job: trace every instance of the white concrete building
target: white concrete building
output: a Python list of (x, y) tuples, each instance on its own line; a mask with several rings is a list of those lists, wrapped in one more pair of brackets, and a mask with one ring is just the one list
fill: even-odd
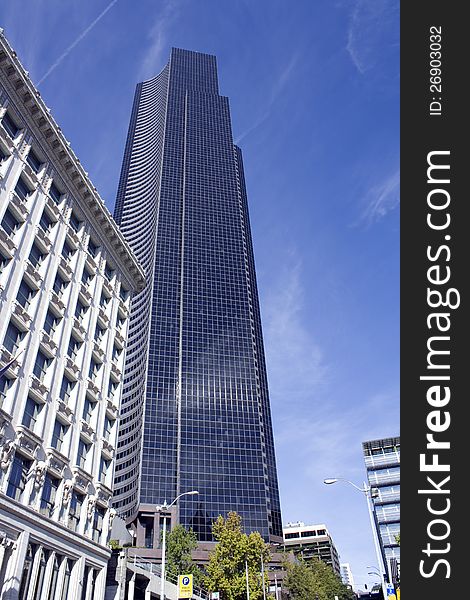
[(59, 128), (0, 29), (0, 600), (38, 600), (47, 599), (101, 600), (104, 596), (106, 568), (110, 553), (107, 543), (113, 515), (110, 505), (128, 315), (132, 295), (145, 287), (143, 271)]
[(286, 551), (293, 551), (296, 555), (301, 556), (305, 561), (315, 557), (321, 560), (331, 566), (336, 575), (340, 576), (340, 564), (338, 552), (329, 532), (325, 524), (306, 525), (300, 521), (298, 522), (289, 522), (283, 529), (283, 546)]
[(355, 588), (354, 578), (353, 576), (351, 568), (349, 563), (340, 563), (340, 569), (342, 582), (346, 585), (350, 586), (353, 591)]

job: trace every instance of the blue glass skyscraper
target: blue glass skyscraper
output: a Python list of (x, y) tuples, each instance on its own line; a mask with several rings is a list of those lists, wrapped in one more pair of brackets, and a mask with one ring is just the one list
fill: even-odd
[(228, 98), (219, 95), (215, 56), (173, 48), (168, 64), (157, 77), (137, 85), (117, 196), (115, 218), (145, 270), (151, 285), (134, 300), (130, 323), (115, 479), (115, 506), (121, 515), (131, 520), (143, 506), (169, 502), (184, 491), (199, 490), (199, 497), (183, 497), (179, 504), (179, 521), (195, 530), (201, 541), (211, 540), (210, 523), (219, 515), (235, 509), (242, 516), (246, 531), (257, 530), (267, 539), (283, 536), (258, 297), (241, 151), (233, 143)]

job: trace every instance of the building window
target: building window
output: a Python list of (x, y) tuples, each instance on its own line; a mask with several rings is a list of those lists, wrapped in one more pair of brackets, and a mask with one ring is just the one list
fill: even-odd
[(37, 245), (36, 243), (33, 243), (30, 253), (29, 258), (29, 260), (35, 267), (40, 266), (46, 255), (41, 250)]
[(21, 498), (26, 485), (27, 476), (32, 464), (32, 461), (26, 459), (17, 453), (15, 453), (12, 463), (11, 471), (6, 493), (9, 497), (19, 501)]
[(90, 445), (85, 442), (84, 440), (80, 439), (79, 441), (77, 457), (77, 465), (83, 469), (85, 468), (86, 461), (87, 455)]
[(43, 600), (43, 589), (47, 564), (49, 560), (51, 552), (49, 550), (41, 549), (41, 557), (39, 565), (38, 576), (37, 574), (36, 584), (33, 596), (33, 600)]
[(80, 229), (83, 223), (83, 221), (78, 218), (76, 214), (73, 211), (71, 214), (69, 223), (73, 230), (74, 230), (77, 234)]
[(12, 213), (8, 207), (1, 222), (1, 226), (11, 238), (19, 228), (20, 228), (21, 224), (15, 217)]
[(96, 403), (92, 401), (89, 397), (90, 396), (85, 396), (83, 412), (82, 415), (82, 419), (89, 424), (91, 420), (92, 414)]
[(71, 334), (68, 346), (67, 353), (71, 359), (75, 359), (80, 348), (82, 344), (82, 342), (77, 340)]
[(35, 364), (33, 370), (34, 375), (41, 381), (43, 381), (45, 375), (48, 367), (51, 365), (52, 359), (48, 357), (39, 350), (36, 357)]
[(2, 124), (5, 129), (12, 139), (15, 139), (18, 134), (20, 130), (8, 112), (7, 112), (3, 115), (2, 120)]
[(92, 538), (95, 542), (99, 542), (101, 536), (103, 525), (105, 512), (103, 508), (97, 507), (95, 510), (93, 519)]
[(76, 251), (76, 249), (71, 246), (65, 239), (64, 244), (62, 250), (62, 256), (67, 260), (73, 256)]
[(21, 176), (20, 176), (14, 190), (17, 195), (24, 201), (25, 201), (32, 192), (32, 191)]
[(0, 274), (1, 274), (11, 260), (9, 257), (4, 257), (1, 253), (0, 256)]
[(7, 392), (10, 387), (12, 383), (12, 379), (9, 378), (5, 375), (1, 375), (0, 378), (0, 408), (1, 408), (3, 404), (6, 397)]
[(104, 269), (104, 271), (106, 276), (109, 281), (114, 277), (115, 271), (108, 263), (106, 263)]
[(42, 162), (31, 148), (26, 158), (26, 161), (31, 168), (35, 173), (38, 173), (41, 167), (42, 163)]
[(68, 404), (69, 399), (74, 387), (75, 387), (76, 382), (69, 380), (65, 375), (62, 380), (61, 387), (59, 392), (59, 396), (61, 400)]
[(106, 308), (110, 300), (109, 296), (108, 298), (104, 293), (101, 293), (100, 302), (100, 306), (104, 309)]
[(43, 230), (47, 233), (49, 233), (52, 229), (55, 223), (50, 217), (46, 210), (44, 210), (41, 216), (40, 222), (39, 223)]
[(43, 328), (46, 333), (50, 335), (54, 334), (56, 328), (60, 321), (60, 319), (56, 316), (49, 310), (48, 310), (46, 314), (45, 320)]
[(77, 300), (76, 308), (75, 311), (75, 315), (78, 320), (81, 321), (88, 309), (88, 307), (83, 304), (80, 300)]
[(84, 496), (73, 489), (71, 498), (68, 519), (68, 525), (71, 530), (75, 532), (78, 530), (82, 507), (84, 502)]
[(22, 279), (17, 295), (16, 300), (24, 309), (28, 308), (30, 304), (32, 299), (36, 293), (36, 290), (32, 290), (26, 282)]
[(106, 332), (106, 329), (102, 328), (97, 324), (95, 330), (95, 337), (94, 335), (95, 342), (99, 344), (102, 340)]
[(68, 427), (56, 419), (55, 422), (53, 431), (51, 444), (53, 448), (54, 448), (58, 451), (60, 451), (63, 445), (64, 440)]
[(21, 331), (14, 324), (10, 322), (7, 328), (3, 344), (6, 349), (13, 355), (17, 350), (19, 345), (25, 334), (26, 333)]
[(120, 290), (119, 294), (121, 299), (125, 302), (129, 296), (130, 293), (128, 289), (127, 289), (121, 284)]
[(22, 424), (26, 427), (32, 431), (34, 431), (37, 421), (37, 419), (42, 409), (42, 405), (38, 403), (32, 398), (28, 395), (26, 402), (25, 410), (23, 415)]
[(110, 460), (106, 460), (102, 457), (100, 462), (99, 479), (100, 483), (104, 483), (106, 482), (106, 478), (111, 461)]
[(59, 479), (54, 478), (48, 473), (45, 478), (42, 493), (40, 504), (40, 512), (50, 518), (52, 517), (54, 510), (55, 506), (55, 502), (57, 495), (57, 491), (60, 483)]
[(89, 272), (87, 268), (84, 268), (83, 271), (81, 280), (84, 285), (87, 286), (93, 278), (93, 274)]
[(111, 379), (109, 381), (108, 390), (108, 394), (109, 398), (113, 398), (116, 391), (119, 386), (119, 383), (116, 382)]
[(8, 158), (9, 158), (10, 155), (6, 153), (1, 145), (0, 146), (0, 165)]
[(58, 204), (60, 203), (62, 198), (62, 194), (57, 187), (53, 181), (52, 183), (49, 190), (49, 196)]
[(55, 554), (53, 558), (52, 570), (50, 583), (49, 588), (49, 592), (47, 596), (47, 600), (54, 600), (57, 584), (59, 571), (60, 567), (60, 563), (62, 558), (60, 555)]
[(105, 416), (104, 427), (103, 436), (105, 440), (109, 441), (114, 423), (108, 416)]
[(91, 380), (94, 381), (96, 380), (98, 374), (101, 367), (100, 363), (97, 362), (93, 359), (91, 359), (90, 362), (89, 374), (88, 375)]
[(61, 596), (61, 600), (67, 600), (70, 582), (72, 567), (73, 569), (73, 561), (69, 559), (63, 559), (66, 561), (64, 574), (64, 578)]
[(23, 567), (22, 575), (20, 583), (19, 592), (18, 596), (19, 600), (26, 600), (29, 590), (32, 571), (32, 565), (37, 548), (37, 545), (28, 544), (24, 562)]
[(117, 359), (118, 359), (122, 352), (122, 349), (117, 347), (118, 346), (113, 345), (112, 355), (112, 359), (113, 361)]
[(59, 297), (60, 297), (65, 290), (67, 288), (68, 284), (59, 274), (56, 274), (55, 280), (53, 285), (53, 289)]
[(98, 252), (99, 246), (97, 245), (90, 239), (88, 245), (88, 251), (92, 257), (96, 257), (96, 256)]

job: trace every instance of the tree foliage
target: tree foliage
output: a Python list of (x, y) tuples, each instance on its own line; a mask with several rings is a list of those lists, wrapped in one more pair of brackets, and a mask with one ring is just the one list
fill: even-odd
[(283, 585), (289, 590), (291, 600), (330, 600), (337, 596), (341, 600), (354, 600), (356, 597), (353, 591), (343, 584), (340, 579), (329, 565), (316, 558), (312, 558), (307, 561), (300, 559), (294, 562), (286, 562), (285, 565), (287, 572)]
[(181, 575), (193, 574), (195, 583), (199, 582), (201, 575), (199, 567), (192, 561), (191, 551), (197, 549), (197, 535), (190, 529), (188, 532), (182, 525), (178, 524), (166, 536), (166, 549), (165, 570), (167, 575), (170, 579), (174, 579)]
[(258, 600), (263, 597), (262, 566), (262, 560), (266, 568), (264, 573), (266, 594), (268, 589), (267, 567), (270, 557), (269, 548), (258, 532), (253, 532), (248, 535), (242, 531), (242, 518), (235, 512), (229, 512), (226, 519), (221, 514), (213, 524), (212, 531), (217, 544), (214, 550), (210, 553), (204, 585), (210, 591), (218, 591), (222, 600), (246, 600), (246, 564), (248, 568), (248, 582), (250, 594), (250, 600)]

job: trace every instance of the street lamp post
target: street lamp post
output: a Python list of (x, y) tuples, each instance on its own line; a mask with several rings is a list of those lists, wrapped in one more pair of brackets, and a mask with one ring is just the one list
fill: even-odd
[(382, 571), (380, 574), (382, 588), (384, 600), (387, 600), (387, 590), (384, 576), (385, 572), (385, 568), (376, 529), (372, 509), (372, 494), (371, 492), (372, 488), (364, 482), (362, 488), (347, 479), (341, 478), (331, 478), (323, 480), (327, 486), (338, 482), (339, 481), (343, 481), (349, 484), (356, 489), (364, 494), (367, 504), (369, 517), (373, 535), (375, 549), (379, 566)]
[[(160, 600), (165, 600), (165, 564), (166, 542), (166, 515), (163, 518), (162, 542), (161, 575), (161, 581)], [(156, 506), (156, 510), (160, 512), (164, 510), (167, 510), (177, 502), (182, 496), (187, 495), (195, 495), (200, 493), (194, 490), (192, 491), (185, 492), (179, 495), (169, 504), (164, 503), (164, 504)]]

